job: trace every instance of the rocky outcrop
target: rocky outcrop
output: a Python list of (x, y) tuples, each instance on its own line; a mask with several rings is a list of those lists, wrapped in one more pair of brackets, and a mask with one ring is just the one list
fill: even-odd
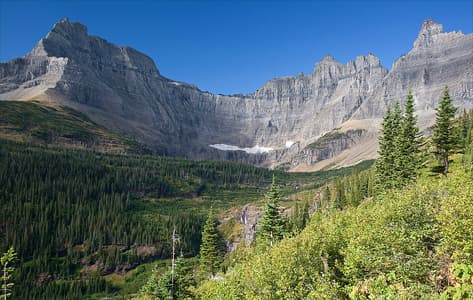
[(255, 239), (256, 235), (256, 230), (258, 222), (262, 215), (262, 211), (261, 207), (249, 204), (244, 206), (238, 213), (236, 217), (239, 223), (243, 225), (243, 229), (241, 233), (242, 241), (245, 245), (249, 245)]
[[(354, 61), (342, 65), (329, 55), (316, 64), (312, 74), (272, 79), (252, 94), (236, 96), (216, 95), (201, 91), (195, 86), (166, 78), (160, 74), (153, 61), (147, 56), (131, 48), (116, 46), (101, 38), (88, 35), (87, 28), (79, 23), (72, 23), (65, 19), (58, 22), (47, 36), (39, 41), (32, 51), (24, 57), (0, 64), (0, 99), (37, 100), (67, 105), (83, 112), (96, 122), (110, 128), (127, 134), (151, 146), (159, 153), (197, 158), (231, 159), (265, 166), (315, 164), (318, 160), (335, 156), (361, 138), (341, 140), (327, 144), (327, 149), (310, 150), (307, 146), (335, 128), (357, 120), (378, 124), (388, 104), (404, 100), (410, 86), (414, 91), (420, 121), (425, 128), (432, 123), (434, 108), (444, 86), (449, 85), (456, 105), (467, 108), (472, 107), (473, 97), (473, 34), (465, 35), (458, 32), (444, 33), (441, 25), (428, 20), (424, 23), (411, 51), (397, 60), (390, 71), (381, 66), (379, 59), (371, 54), (357, 57)], [(214, 144), (233, 145), (241, 148), (258, 146), (273, 150), (252, 155), (243, 151), (221, 151), (209, 146)]]
[(313, 143), (310, 144), (303, 149), (294, 156), (291, 161), (292, 165), (297, 165), (304, 164), (311, 165), (317, 162), (334, 157), (339, 153), (348, 148), (356, 144), (358, 138), (365, 135), (365, 131), (361, 129), (354, 129), (356, 130), (351, 130), (345, 133), (340, 132), (336, 130), (329, 132)]

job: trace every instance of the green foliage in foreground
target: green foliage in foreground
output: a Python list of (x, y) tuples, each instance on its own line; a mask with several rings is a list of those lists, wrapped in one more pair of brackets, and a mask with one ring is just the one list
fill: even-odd
[(228, 270), (221, 281), (205, 281), (196, 291), (196, 298), (201, 299), (408, 299), (441, 298), (471, 299), (473, 292), (472, 272), (473, 264), (473, 186), (473, 177), (471, 171), (471, 160), (465, 162), (465, 166), (455, 165), (448, 179), (429, 176), (419, 179), (417, 184), (401, 190), (393, 190), (362, 202), (358, 207), (351, 207), (341, 211), (331, 210), (314, 214), (308, 227), (299, 235), (282, 241), (265, 253), (257, 253), (252, 249), (247, 249), (247, 258)]
[(218, 224), (218, 220), (214, 214), (212, 209), (210, 209), (208, 216), (203, 228), (202, 235), (202, 241), (199, 254), (200, 256), (200, 270), (206, 275), (214, 276), (218, 272), (221, 270), (221, 265), (222, 265), (226, 249), (224, 239), (222, 235), (217, 228)]
[(279, 203), (281, 199), (280, 190), (279, 186), (276, 184), (275, 177), (273, 177), (272, 185), (269, 190), (266, 194), (266, 202), (263, 209), (263, 213), (260, 220), (258, 221), (259, 225), (259, 229), (257, 233), (257, 242), (259, 246), (267, 246), (272, 247), (274, 243), (282, 239), (285, 232), (285, 222), (280, 214), (279, 207)]
[(273, 172), (283, 183), (283, 193), (292, 193), (297, 187), (310, 188), (321, 185), (331, 178), (369, 167), (370, 161), (351, 168), (305, 174), (292, 174), (230, 162), (194, 161), (143, 155), (114, 155), (89, 151), (40, 146), (0, 139), (0, 247), (0, 251), (6, 251), (11, 245), (17, 249), (21, 263), (14, 277), (15, 285), (13, 295), (14, 299), (82, 299), (86, 295), (98, 293), (102, 295), (120, 294), (120, 290), (103, 279), (104, 274), (122, 273), (140, 264), (170, 256), (170, 238), (174, 224), (181, 239), (178, 251), (187, 256), (197, 255), (200, 246), (202, 227), (209, 207), (213, 206), (216, 211), (260, 200), (270, 183)]
[(195, 285), (192, 268), (193, 268), (192, 262), (181, 257), (177, 258), (175, 263), (174, 274), (172, 274), (172, 269), (170, 266), (161, 276), (156, 268), (145, 285), (141, 288), (140, 292), (142, 299), (189, 299), (192, 295), (189, 288)]
[(455, 133), (455, 113), (457, 109), (453, 105), (449, 94), (448, 87), (445, 87), (443, 95), (439, 102), (439, 106), (436, 111), (436, 120), (433, 132), (433, 141), (437, 155), (442, 162), (444, 170), (444, 174), (447, 176), (449, 164), (449, 157), (452, 153), (452, 151), (458, 143), (458, 137)]
[(375, 186), (378, 191), (388, 190), (394, 188), (400, 188), (415, 181), (417, 177), (417, 173), (420, 166), (420, 151), (419, 130), (417, 126), (417, 119), (415, 115), (414, 98), (410, 90), (405, 103), (404, 112), (397, 101), (392, 111), (389, 106), (383, 120), (382, 127), (379, 139), (379, 157), (375, 164), (375, 169), (376, 177)]
[(1, 278), (1, 289), (0, 294), (2, 299), (10, 298), (11, 294), (11, 291), (14, 285), (14, 284), (11, 280), (14, 270), (15, 270), (14, 265), (17, 259), (17, 254), (11, 246), (7, 252), (3, 254), (0, 258), (0, 264), (2, 277)]

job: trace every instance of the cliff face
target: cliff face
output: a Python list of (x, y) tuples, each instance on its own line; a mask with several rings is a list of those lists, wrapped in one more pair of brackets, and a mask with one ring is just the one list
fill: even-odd
[[(326, 144), (326, 149), (312, 149), (309, 145), (335, 128), (351, 124), (350, 130), (362, 129), (372, 124), (378, 124), (388, 104), (398, 100), (404, 101), (409, 86), (414, 90), (419, 117), (423, 127), (432, 124), (435, 105), (445, 84), (449, 86), (456, 105), (467, 108), (473, 105), (473, 36), (455, 32), (443, 33), (441, 25), (430, 21), (424, 23), (411, 51), (397, 60), (390, 71), (382, 67), (378, 58), (373, 55), (361, 56), (346, 64), (339, 64), (330, 55), (317, 63), (312, 74), (272, 79), (252, 94), (239, 97), (216, 95), (200, 91), (196, 86), (164, 78), (149, 57), (129, 47), (118, 47), (100, 38), (88, 35), (86, 27), (79, 23), (72, 23), (65, 19), (58, 22), (47, 36), (41, 40), (31, 52), (24, 57), (0, 64), (0, 99), (37, 100), (70, 106), (85, 113), (96, 122), (114, 130), (123, 132), (155, 148), (158, 152), (195, 158), (229, 159), (269, 166), (284, 164), (293, 167), (316, 164), (319, 160), (334, 157), (366, 138), (375, 140), (377, 127), (357, 138), (350, 137)], [(364, 158), (373, 158), (376, 152), (372, 148)], [(247, 149), (239, 151), (217, 150), (222, 149), (240, 149), (234, 146)], [(371, 148), (376, 147), (375, 143), (365, 143)]]
[(429, 20), (424, 22), (417, 38), (414, 42), (413, 49), (395, 61), (391, 70), (383, 80), (381, 88), (377, 90), (369, 97), (364, 102), (353, 118), (362, 118), (381, 117), (387, 104), (392, 103), (398, 99), (401, 103), (405, 100), (408, 89), (412, 87), (416, 100), (416, 106), (420, 124), (422, 128), (432, 125), (434, 120), (434, 110), (445, 86), (448, 85), (455, 105), (465, 108), (472, 108), (473, 102), (473, 34), (464, 35), (460, 32), (454, 32), (444, 33), (441, 25)]

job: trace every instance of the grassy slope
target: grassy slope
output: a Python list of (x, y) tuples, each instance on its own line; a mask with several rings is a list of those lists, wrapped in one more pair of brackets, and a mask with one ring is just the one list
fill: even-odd
[(32, 102), (14, 101), (0, 101), (0, 136), (7, 139), (68, 147), (74, 148), (98, 150), (99, 151), (115, 153), (136, 152), (142, 151), (142, 146), (135, 142), (118, 134), (111, 132), (95, 123), (83, 114), (67, 107), (51, 107)]

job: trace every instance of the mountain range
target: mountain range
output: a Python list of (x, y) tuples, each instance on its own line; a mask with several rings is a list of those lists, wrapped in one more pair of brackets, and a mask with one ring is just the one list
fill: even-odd
[(425, 131), (434, 123), (435, 109), (444, 87), (448, 86), (455, 105), (467, 109), (473, 108), (473, 35), (459, 32), (443, 32), (443, 26), (431, 20), (424, 21), (411, 50), (397, 59), (389, 70), (382, 66), (378, 57), (372, 54), (359, 56), (344, 65), (328, 55), (314, 65), (313, 73), (272, 79), (253, 93), (245, 95), (220, 95), (202, 91), (194, 85), (167, 78), (162, 75), (151, 58), (130, 47), (117, 46), (99, 37), (89, 35), (87, 27), (80, 23), (62, 19), (54, 25), (51, 31), (25, 56), (0, 64), (0, 100), (37, 101), (48, 106), (66, 106), (79, 111), (95, 122), (113, 131), (124, 134), (146, 145), (158, 154), (200, 159), (226, 159), (270, 167), (279, 167), (296, 171), (308, 171), (328, 167), (346, 166), (377, 157), (377, 137), (383, 115), (388, 105), (404, 101), (409, 89), (413, 91), (420, 128)]

